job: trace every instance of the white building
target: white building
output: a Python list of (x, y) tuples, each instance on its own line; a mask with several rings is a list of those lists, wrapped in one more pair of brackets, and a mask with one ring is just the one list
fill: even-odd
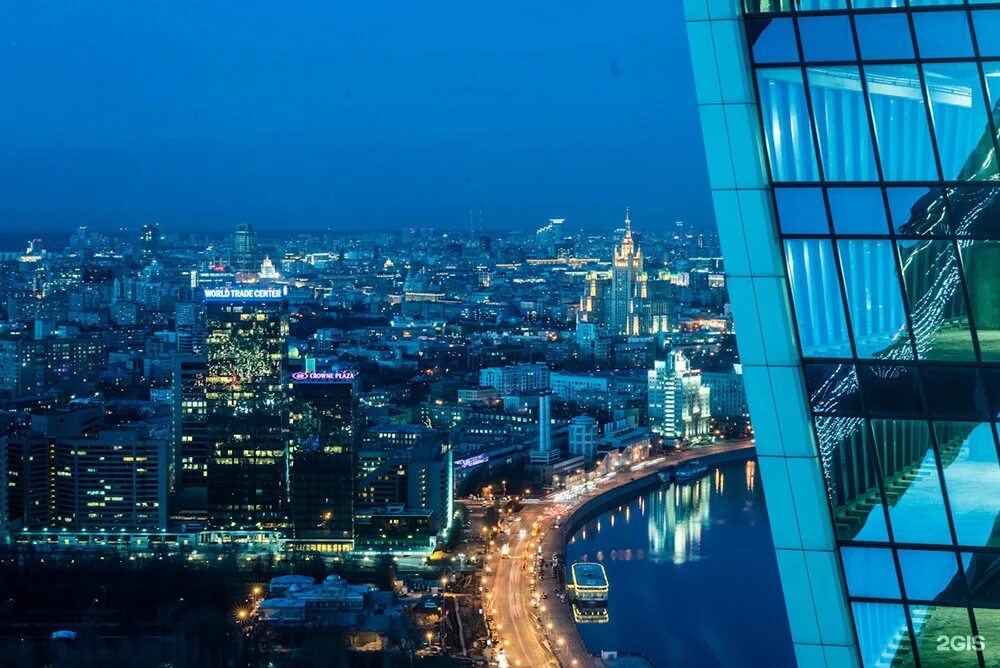
[(549, 390), (550, 371), (545, 363), (539, 362), (532, 364), (525, 363), (501, 367), (489, 367), (480, 370), (479, 385), (485, 387), (494, 387), (500, 397), (519, 393)]
[(702, 383), (701, 371), (690, 368), (688, 360), (681, 351), (674, 351), (666, 361), (656, 360), (653, 369), (648, 371), (648, 416), (653, 431), (665, 439), (699, 440), (709, 435), (711, 426), (710, 389)]

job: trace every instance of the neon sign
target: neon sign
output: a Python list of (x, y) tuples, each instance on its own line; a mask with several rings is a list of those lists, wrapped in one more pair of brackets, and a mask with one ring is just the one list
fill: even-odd
[(335, 382), (347, 382), (356, 380), (359, 373), (355, 370), (335, 370), (337, 371), (315, 372), (298, 371), (291, 374), (292, 380), (298, 382), (318, 381)]
[(276, 300), (285, 298), (287, 288), (280, 289), (275, 287), (259, 288), (252, 288), (228, 287), (220, 288), (208, 288), (204, 289), (204, 298), (210, 300), (238, 300), (242, 299), (251, 300)]
[(484, 454), (480, 454), (468, 458), (454, 461), (455, 468), (462, 469), (469, 468), (483, 464), (489, 461), (489, 456)]

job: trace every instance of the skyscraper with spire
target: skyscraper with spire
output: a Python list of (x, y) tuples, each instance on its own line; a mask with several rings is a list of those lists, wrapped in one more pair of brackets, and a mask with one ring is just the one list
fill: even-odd
[(651, 279), (644, 269), (644, 257), (641, 249), (633, 237), (629, 209), (626, 207), (624, 235), (619, 245), (614, 247), (611, 271), (596, 271), (588, 273), (586, 290), (580, 304), (580, 321), (603, 324), (611, 335), (633, 336), (650, 334), (667, 330), (671, 295), (669, 282), (658, 279)]

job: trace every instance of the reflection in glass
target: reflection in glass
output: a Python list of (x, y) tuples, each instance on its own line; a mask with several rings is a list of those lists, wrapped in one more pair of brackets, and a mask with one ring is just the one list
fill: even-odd
[(949, 232), (948, 211), (941, 189), (933, 189), (913, 187), (888, 187), (886, 191), (892, 227), (900, 236), (947, 236)]
[(831, 242), (827, 239), (791, 239), (785, 241), (786, 262), (803, 356), (850, 357), (851, 353), (839, 282), (834, 261)]
[(857, 66), (808, 67), (807, 74), (814, 117), (825, 178), (829, 181), (873, 181), (878, 179), (867, 113)]
[(862, 664), (865, 668), (872, 668), (883, 665), (904, 666), (913, 665), (911, 653), (907, 651), (898, 653), (901, 645), (909, 646), (910, 642), (905, 613), (901, 604), (854, 602), (852, 608), (861, 656)]
[(937, 360), (975, 360), (974, 351), (956, 253), (952, 241), (922, 240), (898, 240), (897, 244), (904, 287), (910, 309), (913, 332), (919, 358)]
[(923, 67), (928, 97), (930, 101), (935, 134), (943, 172), (945, 179), (964, 180), (995, 180), (997, 176), (996, 152), (992, 133), (990, 129), (977, 66), (973, 63), (927, 63)]
[(951, 512), (959, 544), (965, 546), (983, 546), (996, 544), (998, 519), (1000, 521), (1000, 475), (993, 429), (990, 423), (950, 422), (934, 422)]
[(827, 491), (833, 511), (836, 534), (839, 540), (856, 540), (882, 542), (889, 540), (881, 494), (878, 487), (875, 460), (864, 420), (859, 418), (837, 418), (817, 417), (815, 422)]
[(891, 549), (860, 547), (842, 547), (840, 551), (849, 595), (859, 597), (897, 599), (901, 598), (897, 575)]
[(814, 413), (819, 414), (861, 416), (863, 412), (858, 382), (854, 365), (850, 364), (833, 364), (805, 363), (804, 368), (811, 406)]
[(889, 359), (911, 359), (913, 354), (909, 342), (908, 328), (899, 285), (891, 240), (839, 240), (838, 246), (855, 342), (859, 357), (881, 357)]
[(972, 17), (976, 35), (977, 44), (981, 55), (985, 57), (993, 57), (1000, 56), (1000, 10), (992, 9), (978, 9), (972, 12)]
[(757, 71), (761, 111), (772, 176), (775, 181), (818, 181), (818, 171), (801, 73), (798, 68), (764, 68)]
[[(987, 609), (976, 607), (973, 611), (980, 637), (981, 652), (986, 666), (1000, 666), (1000, 642), (996, 642), (996, 638), (1000, 637), (1000, 609)], [(987, 643), (987, 638), (995, 640)], [(994, 597), (994, 603), (998, 600)]]
[(938, 176), (927, 121), (926, 109), (916, 66), (909, 64), (894, 65), (874, 65), (866, 67), (865, 73), (884, 178), (889, 181), (902, 180), (937, 180)]
[[(909, 610), (916, 638), (916, 647), (921, 660), (921, 665), (930, 668), (977, 668), (980, 666), (976, 650), (967, 648), (972, 635), (968, 609), (964, 607), (924, 606), (911, 606)], [(947, 650), (942, 650), (942, 637), (946, 642)]]
[(872, 420), (875, 448), (879, 461), (893, 535), (897, 542), (951, 545), (951, 539), (938, 472), (936, 456), (932, 447), (930, 430), (927, 422), (915, 420)]
[[(975, 606), (1000, 607), (1000, 555), (993, 553), (962, 553), (961, 558), (969, 589), (971, 603)], [(1000, 617), (996, 621), (1000, 624)], [(1000, 626), (996, 630), (1000, 631)]]
[(913, 366), (861, 364), (858, 371), (859, 377), (869, 412), (874, 416), (890, 416), (913, 417), (923, 414), (924, 407), (916, 371)]
[(959, 246), (969, 244), (961, 238), (967, 237), (980, 238), (1000, 238), (1000, 189), (996, 186), (962, 186), (947, 188), (948, 203), (954, 223), (956, 236), (960, 238)]
[(973, 366), (936, 366), (926, 365), (921, 367), (921, 372), (928, 409), (932, 417), (972, 420), (979, 420), (987, 417), (988, 411), (984, 388), (977, 368)]
[(911, 600), (941, 603), (959, 603), (965, 600), (964, 586), (958, 574), (958, 563), (953, 552), (934, 550), (904, 550), (897, 551), (906, 595)]
[(1000, 361), (1000, 241), (976, 241), (963, 239), (958, 241), (977, 336), (983, 361)]

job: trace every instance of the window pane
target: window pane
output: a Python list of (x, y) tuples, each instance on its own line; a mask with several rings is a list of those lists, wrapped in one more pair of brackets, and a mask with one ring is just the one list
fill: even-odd
[(888, 540), (886, 518), (878, 485), (876, 463), (865, 421), (859, 418), (837, 418), (817, 417), (815, 422), (823, 466), (824, 477), (832, 507), (836, 532), (838, 540), (851, 540), (884, 542)]
[(916, 371), (912, 366), (861, 364), (858, 370), (859, 378), (867, 406), (872, 416), (889, 416), (912, 417), (920, 416), (924, 413)]
[(1000, 417), (1000, 368), (990, 367), (983, 367), (982, 371), (985, 379), (988, 399), (989, 401), (988, 414), (991, 418)]
[(941, 189), (890, 187), (886, 191), (892, 225), (897, 234), (908, 236), (946, 236), (949, 230), (948, 217), (948, 209)]
[(958, 564), (955, 553), (949, 551), (929, 550), (899, 550), (898, 554), (906, 596), (910, 599), (941, 603), (953, 603), (964, 602), (965, 597), (964, 587), (958, 574)]
[(827, 61), (852, 60), (856, 59), (852, 32), (849, 18), (843, 14), (839, 16), (804, 17), (797, 19), (804, 58), (807, 61)]
[(969, 366), (922, 366), (921, 371), (927, 404), (931, 417), (980, 420), (987, 417), (987, 409), (984, 390), (982, 386), (977, 368)]
[(817, 188), (787, 188), (776, 187), (774, 192), (779, 221), (782, 233), (787, 234), (829, 234), (826, 209), (821, 190)]
[(995, 180), (998, 175), (993, 137), (989, 126), (978, 68), (974, 63), (928, 63), (923, 66), (928, 98), (931, 104), (935, 135), (945, 178), (949, 180)]
[[(963, 553), (962, 562), (970, 592), (971, 603), (975, 606), (1000, 607), (1000, 555), (993, 553)], [(1000, 626), (993, 629), (995, 633), (1000, 634)], [(993, 623), (1000, 624), (1000, 618), (996, 618)], [(999, 637), (995, 635), (991, 637)]]
[(757, 72), (762, 117), (772, 175), (775, 181), (818, 181), (818, 171), (801, 73), (798, 68), (766, 68)]
[(924, 100), (915, 64), (871, 66), (866, 69), (866, 78), (883, 172), (886, 180), (934, 180), (938, 179), (929, 131)]
[(961, 241), (959, 245), (968, 292), (983, 361), (1000, 361), (1000, 241)]
[(968, 610), (964, 607), (924, 606), (908, 606), (916, 636), (917, 650), (921, 660), (921, 666), (928, 668), (979, 668), (978, 655), (974, 648), (969, 647), (972, 634)]
[(992, 62), (983, 62), (982, 66), (987, 86), (987, 93), (989, 97), (989, 101), (988, 106), (991, 110), (995, 108), (1000, 95), (1000, 63)]
[(902, 604), (855, 602), (851, 605), (855, 624), (863, 668), (874, 668), (888, 665), (897, 666), (906, 666), (913, 665), (911, 652), (907, 649), (900, 651), (901, 644), (907, 647), (911, 644), (905, 613)]
[(955, 249), (952, 241), (918, 240), (897, 240), (904, 288), (909, 306), (916, 347), (919, 358), (933, 360), (976, 360)]
[(828, 364), (806, 363), (805, 374), (812, 409), (816, 414), (845, 415), (863, 416), (858, 382), (854, 366), (850, 364)]
[(957, 237), (1000, 238), (1000, 187), (985, 186), (965, 186), (949, 188), (947, 191), (952, 223)]
[(785, 240), (786, 261), (802, 352), (804, 357), (851, 357), (851, 351), (843, 309), (843, 303), (830, 241), (825, 239)]
[(934, 424), (944, 469), (944, 477), (954, 524), (959, 544), (965, 546), (985, 546), (996, 542), (995, 528), (1000, 512), (1000, 473), (993, 430), (990, 423), (948, 422)]
[(888, 359), (908, 359), (912, 357), (907, 326), (892, 248), (892, 242), (887, 240), (839, 240), (838, 245), (856, 347), (859, 357), (878, 357)]
[(1000, 644), (997, 640), (1000, 636), (1000, 610), (975, 608), (974, 614), (979, 632), (979, 638), (974, 639), (982, 654), (986, 667), (1000, 666)]
[(1000, 10), (988, 9), (977, 9), (972, 12), (973, 22), (980, 54), (985, 57), (991, 57), (1000, 56)]
[(873, 181), (878, 180), (867, 110), (862, 92), (858, 68), (853, 66), (831, 66), (818, 68), (807, 68), (807, 74), (825, 178), (829, 181)]
[(947, 545), (952, 543), (938, 474), (936, 457), (931, 445), (930, 431), (927, 422), (914, 420), (872, 420), (876, 451), (881, 469), (892, 531), (896, 542)]
[(965, 11), (949, 11), (947, 12), (916, 12), (912, 14), (917, 43), (921, 58), (971, 57), (973, 53)]
[(817, 10), (843, 9), (847, 7), (847, 0), (800, 0), (796, 6), (800, 11)]
[(878, 548), (841, 547), (840, 551), (849, 595), (861, 597), (896, 599), (901, 598), (897, 576), (891, 550)]
[(836, 234), (875, 234), (888, 235), (882, 191), (878, 188), (829, 188), (828, 193), (831, 215)]
[(757, 38), (753, 42), (752, 53), (754, 61), (758, 63), (791, 62), (799, 62), (798, 54), (793, 25), (791, 18), (776, 18), (772, 19), (754, 19), (749, 21), (747, 28), (750, 35), (756, 34)]
[(855, 23), (862, 57), (866, 60), (905, 59), (912, 59), (914, 55), (908, 22), (905, 14), (872, 14), (855, 16)]

